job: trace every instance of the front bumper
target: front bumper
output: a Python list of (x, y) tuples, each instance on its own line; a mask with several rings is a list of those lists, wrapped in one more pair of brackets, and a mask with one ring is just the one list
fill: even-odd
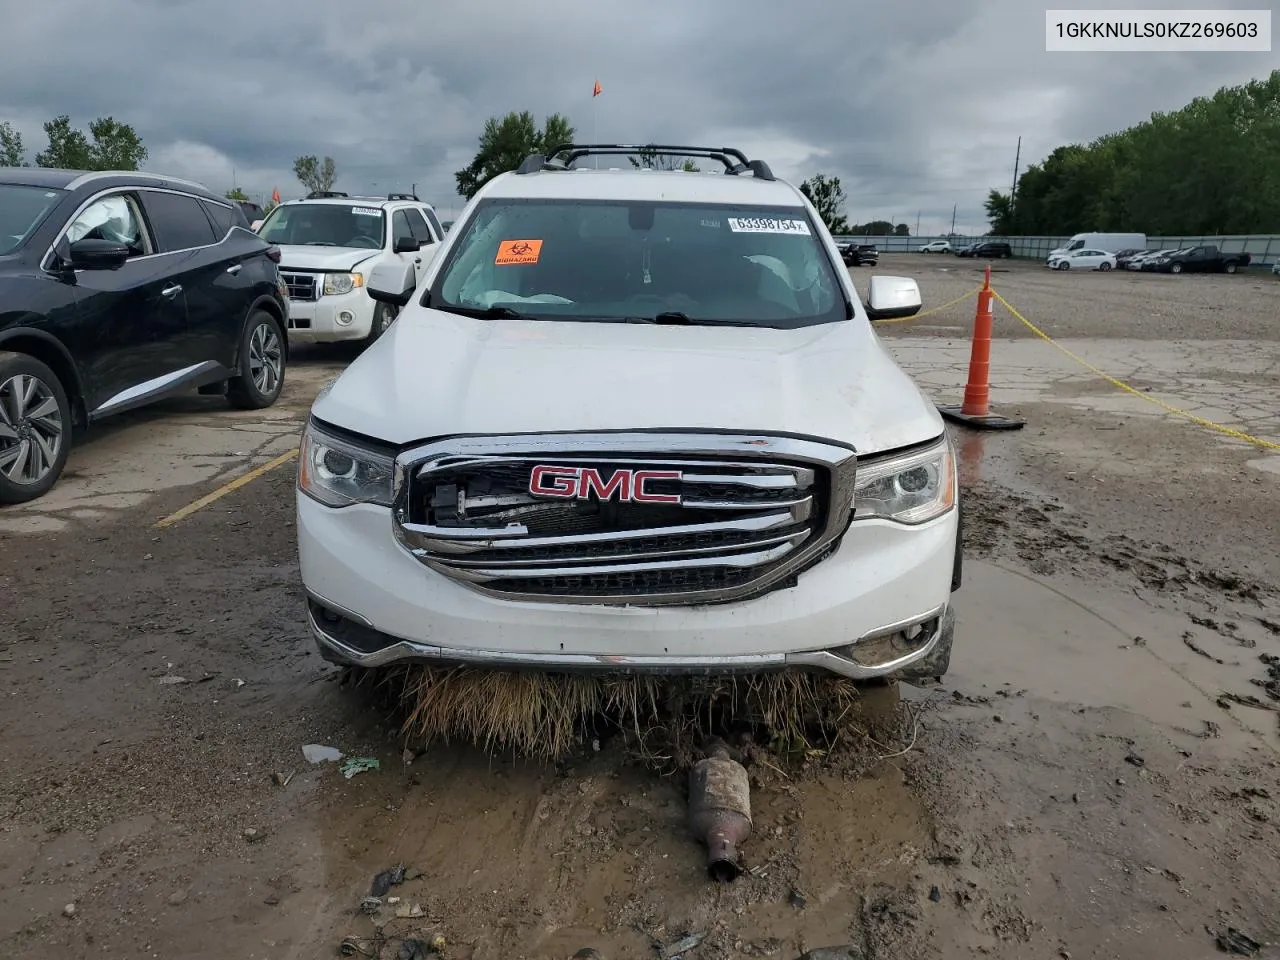
[(888, 676), (929, 656), (940, 641), (956, 555), (957, 511), (915, 528), (877, 520), (857, 520), (831, 555), (800, 575), (796, 584), (744, 602), (697, 606), (650, 607), (571, 604), (512, 600), (486, 595), (428, 569), (395, 542), (389, 509), (362, 504), (332, 510), (299, 493), (297, 503), (299, 559), (313, 635), (323, 655), (335, 662), (374, 668), (408, 661), (559, 671), (714, 673), (801, 668), (823, 670), (857, 680)]
[[(340, 295), (322, 296), (315, 301), (290, 299), (288, 335), (291, 341), (308, 343), (362, 340), (369, 336), (376, 304), (362, 288)], [(345, 323), (343, 314), (350, 315), (351, 319)]]

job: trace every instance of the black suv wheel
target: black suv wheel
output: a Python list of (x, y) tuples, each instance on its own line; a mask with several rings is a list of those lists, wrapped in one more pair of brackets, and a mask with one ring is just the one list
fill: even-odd
[(227, 396), (232, 406), (242, 409), (261, 409), (273, 405), (282, 391), (286, 365), (283, 335), (278, 321), (267, 311), (257, 310), (251, 314), (242, 336), (238, 376), (229, 382)]
[(64, 388), (52, 370), (39, 360), (23, 354), (0, 352), (0, 503), (13, 504), (34, 500), (52, 488), (62, 474), (69, 452), (72, 429), (71, 408)]

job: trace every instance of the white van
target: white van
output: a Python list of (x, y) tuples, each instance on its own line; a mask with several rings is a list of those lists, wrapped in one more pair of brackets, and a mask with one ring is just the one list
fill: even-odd
[(1098, 249), (1114, 254), (1122, 250), (1136, 249), (1141, 250), (1147, 248), (1147, 236), (1141, 233), (1109, 233), (1092, 232), (1073, 235), (1064, 246), (1051, 251), (1048, 257), (1064, 256), (1071, 252), (1085, 248)]

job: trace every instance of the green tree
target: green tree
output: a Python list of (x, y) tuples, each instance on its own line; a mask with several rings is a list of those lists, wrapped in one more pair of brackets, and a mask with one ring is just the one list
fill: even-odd
[(336, 166), (334, 160), (327, 156), (320, 160), (313, 154), (295, 158), (293, 169), (296, 177), (310, 193), (331, 191), (337, 180)]
[(567, 118), (558, 113), (548, 116), (539, 130), (530, 111), (508, 113), (503, 118), (492, 117), (487, 120), (479, 139), (479, 149), (469, 165), (455, 173), (458, 193), (469, 200), (488, 182), (502, 173), (514, 170), (530, 155), (547, 153), (560, 145), (571, 143), (575, 132)]
[(992, 190), (985, 206), (994, 234), (1060, 235), (1089, 230), (1141, 230), (1153, 235), (1240, 234), (1271, 232), (1280, 221), (1280, 79), (1280, 69), (1238, 87), (1223, 87), (1210, 97), (1199, 97), (1178, 111), (1152, 114), (1149, 120), (1085, 144), (1061, 145), (1038, 164), (1032, 164), (1019, 178), (1013, 197)]
[(0, 122), (0, 167), (15, 167), (27, 165), (25, 159), (25, 148), (21, 134), (10, 122)]
[(637, 169), (646, 168), (669, 171), (680, 170), (686, 172), (701, 172), (693, 158), (681, 158), (663, 154), (659, 154), (650, 149), (642, 149), (634, 156), (628, 157), (632, 166)]
[(838, 177), (828, 177), (820, 173), (804, 181), (799, 188), (814, 207), (832, 235), (850, 235), (850, 230), (844, 211), (844, 206), (847, 198), (842, 188)]
[(899, 223), (893, 227), (893, 235), (902, 237), (906, 237), (910, 236), (910, 229), (908, 224), (904, 223)]
[(237, 186), (226, 191), (225, 197), (230, 200), (241, 201), (248, 201), (249, 197), (245, 194), (243, 190)]
[(90, 122), (89, 129), (92, 140), (89, 151), (94, 170), (137, 170), (148, 158), (148, 151), (133, 127), (108, 116)]
[(147, 158), (148, 152), (141, 139), (131, 125), (120, 122), (109, 116), (97, 119), (89, 124), (89, 136), (72, 126), (69, 116), (61, 115), (43, 124), (48, 141), (48, 149), (36, 155), (36, 164), (41, 167), (62, 168), (80, 170), (136, 170)]
[(48, 149), (36, 155), (36, 164), (41, 167), (87, 170), (92, 169), (92, 153), (88, 140), (83, 132), (72, 127), (69, 115), (61, 115), (43, 125), (48, 141)]

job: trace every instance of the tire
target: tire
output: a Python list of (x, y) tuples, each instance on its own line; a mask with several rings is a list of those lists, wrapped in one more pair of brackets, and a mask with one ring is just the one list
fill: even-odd
[(285, 376), (286, 361), (283, 332), (275, 317), (263, 310), (255, 310), (250, 316), (242, 335), (238, 375), (229, 381), (227, 395), (230, 404), (233, 408), (250, 410), (266, 408), (274, 404), (281, 394)]
[(1176, 274), (1180, 274), (1183, 270), (1183, 266), (1179, 263), (1172, 263), (1169, 268), (1169, 272)]
[(1104, 272), (1109, 271), (1113, 268), (1109, 262), (1104, 262), (1099, 266), (1099, 270)]
[(0, 504), (16, 504), (32, 501), (44, 495), (57, 483), (65, 466), (71, 444), (73, 424), (71, 406), (64, 387), (51, 369), (39, 360), (24, 354), (0, 352)]
[(396, 319), (398, 312), (392, 305), (380, 302), (376, 305), (369, 335), (365, 342), (371, 344), (378, 340), (386, 330)]
[(1230, 274), (1236, 274), (1238, 267), (1238, 265), (1234, 263), (1229, 263), (1224, 266), (1225, 273)]
[(1060, 262), (1057, 268), (1059, 270), (1070, 270), (1070, 263), (1064, 260)]

